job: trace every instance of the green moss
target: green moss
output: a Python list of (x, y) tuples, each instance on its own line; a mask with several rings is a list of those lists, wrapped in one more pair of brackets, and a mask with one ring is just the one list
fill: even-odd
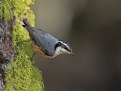
[[(17, 45), (18, 42), (23, 41), (29, 39), (29, 36), (27, 31), (20, 25), (19, 20), (19, 15), (25, 13), (26, 13), (30, 23), (33, 25), (34, 25), (34, 18), (35, 18), (33, 13), (30, 9), (29, 5), (32, 4), (33, 4), (33, 0), (2, 0), (5, 1), (4, 6), (5, 11), (4, 14), (0, 11), (0, 17), (4, 16), (4, 18), (9, 20), (12, 19), (12, 15), (10, 15), (11, 13), (10, 7), (14, 5), (14, 14), (16, 18), (15, 25), (14, 24), (13, 39), (13, 43), (15, 47), (15, 52), (19, 52), (19, 53), (11, 66), (12, 67), (7, 68), (7, 74), (5, 76), (6, 86), (4, 90), (5, 91), (43, 91), (43, 87), (42, 76), (41, 72), (35, 67), (34, 67), (32, 62), (31, 62), (29, 58), (32, 56), (33, 52), (32, 52), (30, 44), (28, 42), (24, 42), (19, 45)], [(2, 8), (2, 4), (0, 1), (0, 8)]]

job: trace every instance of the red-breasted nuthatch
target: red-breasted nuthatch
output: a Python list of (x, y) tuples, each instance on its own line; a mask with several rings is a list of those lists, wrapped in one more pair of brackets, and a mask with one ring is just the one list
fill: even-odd
[(24, 23), (23, 27), (26, 28), (26, 29), (29, 33), (31, 41), (32, 47), (35, 52), (36, 53), (43, 56), (52, 58), (58, 56), (56, 55), (65, 54), (73, 54), (72, 51), (72, 49), (65, 43), (64, 42), (57, 39), (43, 30), (35, 27), (32, 27), (27, 20), (28, 19), (23, 19), (23, 23)]

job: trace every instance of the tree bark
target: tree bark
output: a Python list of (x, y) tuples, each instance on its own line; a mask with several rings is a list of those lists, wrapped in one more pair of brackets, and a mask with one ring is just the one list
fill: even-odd
[[(26, 40), (29, 39), (29, 35), (27, 31), (21, 26), (20, 21), (20, 15), (22, 14), (26, 14), (30, 23), (33, 25), (34, 25), (34, 18), (35, 18), (33, 13), (30, 9), (29, 5), (33, 3), (33, 0), (0, 0), (0, 89), (4, 91), (43, 91), (43, 87), (42, 76), (41, 72), (35, 67), (34, 67), (32, 62), (30, 60), (31, 55), (32, 57), (33, 52), (32, 52), (30, 44), (27, 42), (21, 42)], [(20, 42), (22, 43), (21, 44), (17, 44)]]

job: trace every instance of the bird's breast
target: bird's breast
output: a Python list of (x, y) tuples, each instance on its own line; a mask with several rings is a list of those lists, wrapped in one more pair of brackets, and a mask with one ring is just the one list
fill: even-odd
[(49, 58), (53, 58), (55, 56), (50, 56), (41, 49), (41, 47), (38, 47), (38, 45), (34, 43), (32, 42), (34, 41), (29, 42), (31, 43), (32, 48), (35, 53), (41, 56), (43, 56)]
[(36, 44), (31, 41), (31, 44), (33, 51), (39, 55), (45, 55), (45, 54), (41, 48), (36, 45)]

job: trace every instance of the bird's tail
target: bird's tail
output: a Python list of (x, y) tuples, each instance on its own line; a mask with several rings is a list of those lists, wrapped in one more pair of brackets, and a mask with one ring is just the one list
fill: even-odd
[(27, 20), (28, 19), (23, 19), (23, 23), (25, 23), (21, 26), (26, 27), (32, 27)]
[(26, 30), (30, 33), (28, 34), (33, 35), (34, 32), (33, 28), (27, 20), (28, 19), (23, 19), (23, 23), (25, 24), (21, 25), (25, 28), (26, 28)]

